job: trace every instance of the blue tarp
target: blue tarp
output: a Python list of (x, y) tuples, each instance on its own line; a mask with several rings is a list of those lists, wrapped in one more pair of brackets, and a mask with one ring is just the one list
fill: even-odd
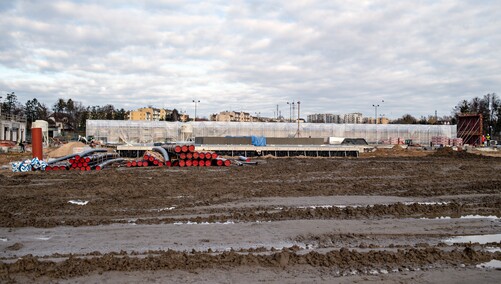
[(251, 144), (255, 146), (266, 146), (266, 137), (264, 136), (225, 136), (228, 138), (233, 138), (231, 137), (240, 138), (251, 138)]
[(266, 137), (262, 136), (251, 136), (252, 140), (252, 145), (257, 146), (266, 146)]

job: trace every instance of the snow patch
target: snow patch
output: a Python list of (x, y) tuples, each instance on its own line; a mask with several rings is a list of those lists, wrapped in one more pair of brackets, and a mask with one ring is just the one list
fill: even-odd
[(6, 238), (0, 238), (0, 241), (6, 242), (9, 240)]
[(203, 222), (197, 223), (199, 222), (193, 222), (189, 221), (187, 222), (174, 222), (174, 225), (223, 225), (236, 224), (232, 221), (227, 221), (223, 223), (219, 222), (210, 223), (208, 222)]
[(476, 215), (468, 215), (464, 216), (461, 216), (460, 219), (493, 219), (497, 220), (501, 219), (501, 218), (492, 215), (488, 216)]
[(81, 206), (87, 205), (89, 201), (75, 200), (71, 200), (69, 201), (68, 202), (68, 203)]
[(411, 205), (415, 204), (422, 205), (446, 205), (450, 203), (451, 202), (405, 202), (402, 204), (407, 205)]
[(51, 237), (37, 237), (34, 239), (46, 241), (51, 239)]
[(498, 269), (501, 269), (501, 261), (497, 260), (491, 260), (491, 261), (484, 263), (482, 263), (476, 266), (478, 268)]

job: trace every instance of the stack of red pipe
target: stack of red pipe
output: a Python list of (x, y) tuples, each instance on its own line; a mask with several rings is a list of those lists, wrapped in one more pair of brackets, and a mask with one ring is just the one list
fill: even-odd
[(170, 166), (170, 161), (165, 161), (165, 160), (162, 155), (156, 152), (150, 151), (146, 151), (144, 155), (142, 160), (129, 161), (126, 165), (128, 167), (139, 167), (156, 166), (161, 167), (165, 165), (166, 166)]
[(45, 168), (45, 171), (69, 170), (89, 171), (95, 168), (95, 166), (109, 159), (116, 158), (116, 154), (110, 153), (104, 154), (97, 154), (89, 156), (84, 157), (77, 155), (67, 161), (63, 161), (57, 164), (49, 165)]
[(168, 152), (172, 162), (170, 166), (189, 167), (195, 167), (218, 166), (228, 166), (231, 164), (230, 161), (226, 162), (217, 162), (218, 154), (213, 152), (197, 152), (194, 145), (170, 145), (162, 147)]

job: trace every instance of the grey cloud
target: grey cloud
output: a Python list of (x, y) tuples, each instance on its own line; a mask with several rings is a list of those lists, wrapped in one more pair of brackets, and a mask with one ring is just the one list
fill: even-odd
[(0, 72), (22, 74), (26, 76), (0, 76), (0, 87), (5, 90), (13, 90), (25, 100), (36, 94), (51, 104), (59, 97), (74, 98), (88, 105), (112, 103), (119, 107), (135, 108), (147, 104), (167, 105), (187, 109), (193, 108), (191, 99), (202, 99), (199, 112), (203, 115), (234, 108), (271, 116), (277, 104), (287, 112), (286, 101), (301, 100), (303, 113), (326, 112), (339, 113), (358, 111), (373, 116), (372, 103), (386, 99), (381, 111), (394, 117), (409, 113), (417, 116), (430, 114), (436, 109), (446, 115), (459, 100), (499, 90), (501, 80), (501, 56), (497, 47), (501, 42), (499, 10), (501, 6), (497, 1), (371, 1), (207, 1), (202, 4), (188, 1), (167, 0), (134, 2), (112, 1), (56, 1), (48, 3), (18, 1), (6, 6), (0, 6), (0, 33), (5, 40), (0, 45)]

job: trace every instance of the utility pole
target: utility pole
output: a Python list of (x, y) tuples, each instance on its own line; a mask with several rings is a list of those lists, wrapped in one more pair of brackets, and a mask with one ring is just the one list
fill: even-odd
[(277, 103), (276, 108), (276, 118), (275, 118), (278, 122), (279, 115), (278, 117), (279, 111), (279, 106)]

